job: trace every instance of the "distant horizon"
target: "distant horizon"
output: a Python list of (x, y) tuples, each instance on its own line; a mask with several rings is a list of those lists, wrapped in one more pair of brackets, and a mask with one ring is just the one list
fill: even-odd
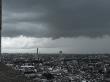
[[(110, 53), (63, 53), (64, 55), (68, 54), (73, 55), (107, 55), (105, 54), (109, 55)], [(37, 54), (35, 53), (14, 53), (16, 52), (12, 53), (4, 53), (6, 52), (0, 54)], [(52, 54), (56, 54), (56, 55), (60, 53), (38, 53), (41, 54), (47, 54), (51, 55)]]
[[(42, 49), (48, 49), (49, 50), (49, 49), (51, 50), (52, 48), (39, 48), (39, 51), (38, 54), (60, 54), (59, 51), (62, 51), (62, 54), (110, 54), (110, 53), (107, 53), (107, 52), (104, 53), (104, 52), (83, 52), (83, 53), (77, 51), (77, 52), (72, 52), (72, 53), (69, 52), (65, 52), (66, 51), (60, 50), (58, 47), (57, 50), (55, 50), (55, 48), (53, 48), (54, 49), (53, 52), (51, 51), (50, 52), (48, 51), (48, 52), (44, 51)], [(4, 51), (2, 50), (2, 52), (1, 52), (3, 54), (3, 53), (8, 53), (8, 54), (37, 54), (37, 48), (33, 48), (33, 49), (15, 49), (15, 50), (10, 49), (10, 50), (9, 49), (6, 49), (6, 51)], [(9, 50), (8, 52), (7, 50)], [(59, 49), (59, 50), (58, 49)], [(56, 51), (56, 52), (55, 52)]]

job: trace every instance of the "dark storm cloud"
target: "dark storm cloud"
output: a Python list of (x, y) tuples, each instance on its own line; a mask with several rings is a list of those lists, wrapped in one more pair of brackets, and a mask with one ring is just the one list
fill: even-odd
[(72, 37), (83, 36), (96, 37), (100, 37), (104, 35), (110, 35), (110, 1), (108, 0), (3, 0), (3, 36), (15, 36), (22, 35), (40, 37), (51, 37), (55, 38), (64, 37)]

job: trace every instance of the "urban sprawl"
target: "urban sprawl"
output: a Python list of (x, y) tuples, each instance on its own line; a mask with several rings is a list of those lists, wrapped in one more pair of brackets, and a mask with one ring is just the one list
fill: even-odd
[(108, 54), (91, 54), (87, 55), (83, 54), (61, 54), (63, 53), (57, 54), (10, 54), (4, 53), (1, 61), (5, 64), (11, 68), (15, 70), (18, 75), (24, 75), (27, 79), (32, 80), (34, 81), (32, 82), (110, 82), (110, 55)]

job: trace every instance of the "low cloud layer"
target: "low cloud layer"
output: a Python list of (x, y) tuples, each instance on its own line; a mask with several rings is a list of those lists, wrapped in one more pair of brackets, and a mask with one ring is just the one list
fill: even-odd
[(3, 37), (13, 37), (21, 35), (25, 36), (34, 37), (39, 37), (39, 38), (43, 37), (43, 38), (47, 37), (51, 38), (70, 37), (77, 37), (81, 36), (96, 37), (101, 37), (105, 35), (110, 35), (110, 0), (3, 0), (3, 28), (2, 33)]
[[(29, 37), (23, 36), (20, 36), (16, 37), (12, 37), (14, 38), (6, 37), (2, 37), (2, 52), (18, 52), (20, 50), (21, 50), (20, 52), (36, 52), (36, 49), (39, 48), (40, 48), (40, 53), (57, 53), (60, 51), (58, 50), (62, 50), (65, 53), (110, 53), (110, 46), (109, 41), (110, 43), (110, 37), (108, 36), (104, 36), (103, 38), (99, 38), (95, 39), (83, 37), (73, 38), (61, 38), (53, 40), (52, 38), (39, 38)], [(13, 50), (15, 51), (12, 51)]]

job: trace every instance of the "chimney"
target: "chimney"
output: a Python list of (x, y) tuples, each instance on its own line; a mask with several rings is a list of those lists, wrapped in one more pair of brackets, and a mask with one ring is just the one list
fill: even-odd
[(37, 56), (39, 53), (39, 48), (37, 48)]
[(35, 54), (35, 58), (38, 58), (39, 50), (39, 48), (37, 48), (37, 53)]

